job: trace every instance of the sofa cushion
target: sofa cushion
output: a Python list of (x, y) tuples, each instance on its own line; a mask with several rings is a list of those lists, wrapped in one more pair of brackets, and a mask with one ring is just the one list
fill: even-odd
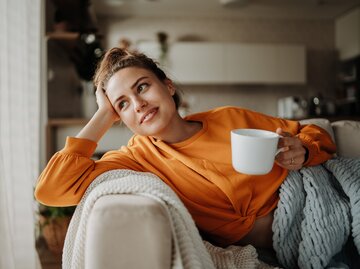
[(331, 124), (335, 135), (338, 155), (346, 157), (360, 157), (360, 121), (341, 120), (343, 121), (338, 121)]

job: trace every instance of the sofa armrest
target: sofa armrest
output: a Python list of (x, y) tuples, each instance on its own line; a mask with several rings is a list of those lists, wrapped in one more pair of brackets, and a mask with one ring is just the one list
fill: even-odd
[(330, 123), (330, 121), (326, 119), (322, 118), (313, 118), (313, 119), (300, 120), (300, 124), (313, 124), (318, 126), (326, 130), (330, 135), (337, 146), (337, 155), (345, 157), (360, 157), (360, 122), (358, 121), (343, 120)]
[(360, 158), (360, 121), (341, 120), (343, 121), (333, 122), (331, 125), (333, 129), (335, 136), (335, 140), (337, 145), (337, 149), (338, 155), (345, 157)]
[(85, 268), (90, 269), (111, 268), (157, 268), (159, 269), (171, 267), (172, 235), (170, 223), (166, 209), (158, 202), (150, 198), (138, 195), (124, 194), (102, 196), (97, 200), (90, 214), (87, 226), (85, 248)]

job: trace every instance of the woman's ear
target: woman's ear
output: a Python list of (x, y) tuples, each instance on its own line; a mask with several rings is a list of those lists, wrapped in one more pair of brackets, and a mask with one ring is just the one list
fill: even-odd
[(175, 94), (176, 90), (174, 85), (172, 81), (173, 80), (167, 79), (165, 79), (164, 82), (172, 97)]

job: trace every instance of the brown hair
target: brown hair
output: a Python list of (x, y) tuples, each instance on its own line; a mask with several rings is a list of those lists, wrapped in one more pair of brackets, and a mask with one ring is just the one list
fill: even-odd
[[(102, 60), (98, 66), (94, 76), (94, 83), (96, 87), (101, 83), (104, 87), (108, 81), (115, 73), (121, 69), (129, 67), (137, 67), (146, 69), (154, 73), (159, 80), (163, 81), (168, 78), (162, 69), (159, 68), (157, 63), (152, 59), (146, 56), (145, 54), (136, 52), (130, 52), (121, 48), (115, 47), (106, 52)], [(173, 97), (177, 110), (181, 103), (181, 98), (176, 90)]]

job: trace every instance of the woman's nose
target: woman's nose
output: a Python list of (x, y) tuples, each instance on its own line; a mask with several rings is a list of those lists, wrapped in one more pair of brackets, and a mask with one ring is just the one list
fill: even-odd
[(137, 99), (136, 97), (134, 101), (135, 103), (135, 107), (134, 105), (136, 112), (141, 112), (144, 107), (146, 107), (147, 103), (145, 100), (139, 97), (137, 97)]

